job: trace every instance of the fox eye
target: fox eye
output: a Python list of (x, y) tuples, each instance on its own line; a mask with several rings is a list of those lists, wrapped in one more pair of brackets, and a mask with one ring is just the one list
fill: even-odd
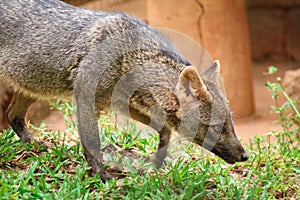
[(222, 131), (223, 126), (221, 125), (216, 125), (214, 126), (213, 127), (214, 131), (218, 133)]

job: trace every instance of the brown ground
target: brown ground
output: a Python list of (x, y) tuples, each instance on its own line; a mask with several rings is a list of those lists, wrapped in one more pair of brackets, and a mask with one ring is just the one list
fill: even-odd
[[(255, 113), (251, 116), (246, 118), (240, 119), (235, 119), (235, 124), (237, 135), (241, 138), (244, 143), (249, 143), (250, 138), (256, 135), (262, 135), (267, 133), (270, 131), (279, 130), (281, 129), (280, 125), (276, 120), (278, 119), (278, 115), (270, 113), (270, 108), (274, 103), (273, 99), (271, 98), (271, 94), (268, 90), (264, 85), (265, 82), (269, 80), (275, 80), (272, 77), (263, 75), (264, 72), (266, 72), (268, 67), (272, 65), (276, 66), (279, 70), (277, 76), (282, 77), (285, 71), (289, 69), (294, 69), (299, 66), (292, 62), (275, 62), (267, 61), (269, 62), (257, 63), (253, 64), (253, 80), (255, 104), (256, 109)], [(53, 112), (50, 116), (46, 118), (47, 125), (48, 125), (54, 130), (65, 130), (65, 126), (64, 121), (61, 114), (57, 112)]]

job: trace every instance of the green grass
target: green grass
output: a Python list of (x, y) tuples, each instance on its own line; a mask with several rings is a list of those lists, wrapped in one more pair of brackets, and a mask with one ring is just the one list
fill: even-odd
[[(250, 156), (248, 162), (228, 166), (224, 161), (209, 153), (204, 153), (201, 148), (193, 144), (179, 145), (180, 148), (184, 148), (179, 155), (176, 151), (176, 143), (171, 150), (171, 155), (162, 169), (158, 170), (152, 167), (146, 158), (153, 156), (156, 150), (158, 142), (158, 135), (150, 132), (146, 139), (136, 128), (135, 123), (127, 123), (122, 128), (115, 125), (110, 114), (104, 116), (98, 120), (102, 127), (101, 134), (102, 147), (115, 149), (114, 153), (107, 153), (105, 167), (116, 178), (103, 184), (99, 177), (88, 177), (89, 168), (84, 160), (79, 142), (70, 139), (72, 135), (76, 134), (76, 121), (71, 117), (74, 112), (74, 108), (70, 104), (57, 102), (52, 105), (64, 113), (68, 129), (64, 133), (50, 131), (43, 122), (40, 127), (32, 127), (36, 133), (36, 138), (45, 142), (51, 147), (50, 151), (46, 151), (37, 143), (23, 145), (11, 129), (0, 134), (0, 199), (188, 199), (300, 199), (300, 150), (299, 125), (295, 124), (299, 117), (289, 111), (297, 108), (290, 105), (295, 103), (290, 100), (284, 105), (277, 105), (272, 109), (278, 113), (283, 127), (282, 132), (276, 132), (268, 133), (264, 136), (256, 136), (246, 148)], [(282, 89), (269, 84), (273, 97)]]
[[(248, 162), (229, 165), (217, 157), (210, 154), (203, 155), (202, 150), (191, 143), (186, 148), (186, 154), (169, 159), (165, 167), (159, 170), (152, 169), (140, 174), (138, 169), (126, 169), (126, 161), (124, 161), (124, 173), (110, 168), (115, 164), (107, 163), (106, 168), (118, 177), (104, 184), (98, 177), (94, 178), (88, 176), (88, 169), (81, 153), (81, 147), (79, 143), (69, 146), (63, 134), (46, 129), (40, 132), (44, 141), (53, 142), (51, 152), (44, 151), (37, 143), (23, 145), (10, 128), (0, 135), (0, 199), (113, 199), (273, 199), (280, 198), (287, 199), (300, 199), (300, 189), (299, 185), (300, 175), (300, 146), (299, 140), (292, 144), (288, 141), (282, 141), (283, 136), (278, 132), (271, 142), (271, 133), (267, 136), (257, 136), (247, 148), (250, 158)], [(153, 154), (157, 145), (157, 135), (153, 134), (146, 140), (140, 137), (133, 124), (125, 129), (119, 129), (112, 124), (107, 117), (101, 121), (104, 128), (102, 132), (107, 136), (104, 146), (110, 143), (117, 144), (120, 149), (137, 152), (141, 155)], [(145, 169), (145, 163), (135, 166)]]

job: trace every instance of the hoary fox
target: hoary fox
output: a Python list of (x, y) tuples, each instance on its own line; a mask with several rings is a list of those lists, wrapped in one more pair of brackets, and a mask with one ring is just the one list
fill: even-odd
[(155, 129), (160, 134), (160, 140), (154, 163), (157, 168), (161, 166), (166, 155), (171, 133), (174, 131), (209, 150), (229, 163), (234, 163), (240, 161), (246, 161), (248, 157), (234, 131), (231, 113), (224, 94), (218, 86), (217, 79), (220, 68), (219, 62), (215, 61), (206, 71), (199, 73), (176, 49), (168, 39), (139, 19), (120, 12), (107, 12), (95, 11), (74, 7), (57, 0), (2, 0), (0, 6), (0, 77), (10, 83), (14, 90), (14, 95), (7, 112), (9, 124), (25, 144), (33, 140), (25, 125), (24, 118), (28, 107), (39, 98), (44, 99), (55, 97), (67, 97), (74, 96), (77, 106), (78, 129), (86, 160), (92, 169), (92, 174), (100, 174), (101, 179), (105, 181), (111, 177), (103, 168), (99, 135), (97, 123), (97, 113), (102, 110), (111, 110), (122, 113)]

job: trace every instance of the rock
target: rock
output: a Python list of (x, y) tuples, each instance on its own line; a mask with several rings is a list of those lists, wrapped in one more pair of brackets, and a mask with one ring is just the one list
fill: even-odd
[[(285, 90), (292, 99), (296, 99), (297, 101), (296, 105), (299, 111), (300, 111), (300, 69), (295, 69), (297, 70), (289, 70), (285, 72), (282, 83)], [(294, 122), (300, 126), (300, 120), (296, 118)], [(299, 132), (299, 136), (300, 138), (300, 134)]]
[(298, 97), (298, 100), (300, 100), (299, 98), (300, 96), (300, 69), (295, 69), (297, 70), (290, 70), (286, 71), (282, 82), (285, 89), (288, 94), (293, 98)]

